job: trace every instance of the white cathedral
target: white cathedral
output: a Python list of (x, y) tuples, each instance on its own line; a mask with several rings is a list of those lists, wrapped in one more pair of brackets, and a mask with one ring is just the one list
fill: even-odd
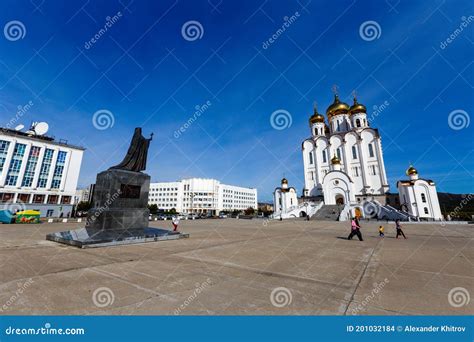
[(300, 203), (295, 203), (296, 191), (288, 186), (288, 181), (283, 178), (281, 187), (275, 189), (274, 198), (275, 218), (286, 218), (319, 214), (320, 218), (329, 217), (342, 220), (355, 216), (368, 216), (387, 219), (415, 220), (421, 218), (438, 220), (442, 219), (435, 185), (433, 181), (419, 179), (417, 171), (411, 166), (406, 173), (411, 177), (409, 181), (399, 181), (397, 185), (400, 194), (397, 200), (398, 209), (388, 204), (389, 186), (385, 168), (380, 134), (376, 128), (370, 127), (367, 117), (366, 107), (354, 97), (352, 107), (341, 101), (336, 93), (333, 101), (326, 111), (328, 124), (315, 106), (313, 115), (309, 119), (311, 134), (302, 144), (304, 171), (304, 183), (303, 196)]

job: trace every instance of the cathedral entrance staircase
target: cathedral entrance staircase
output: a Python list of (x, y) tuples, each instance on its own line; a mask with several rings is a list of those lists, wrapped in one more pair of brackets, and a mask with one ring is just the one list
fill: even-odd
[(316, 220), (337, 221), (339, 220), (339, 217), (344, 207), (343, 205), (324, 205), (310, 218)]

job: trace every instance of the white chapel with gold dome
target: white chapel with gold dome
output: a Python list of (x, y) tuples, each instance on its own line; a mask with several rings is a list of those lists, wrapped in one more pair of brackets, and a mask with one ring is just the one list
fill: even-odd
[[(366, 107), (360, 103), (354, 93), (352, 106), (343, 102), (335, 92), (333, 103), (326, 110), (327, 121), (314, 105), (314, 113), (309, 118), (311, 136), (302, 142), (302, 148), (304, 172), (304, 187), (299, 203), (290, 207), (286, 204), (283, 186), (288, 188), (288, 180), (279, 188), (275, 188), (274, 199), (275, 216), (284, 218), (313, 215), (320, 210), (320, 218), (335, 218), (341, 220), (346, 220), (354, 216), (368, 216), (387, 219), (415, 220), (421, 218), (438, 220), (442, 218), (433, 181), (411, 179), (409, 183), (401, 181), (396, 185), (401, 192), (395, 208), (388, 203), (389, 190), (380, 133), (377, 129), (371, 126), (368, 120)], [(423, 199), (430, 202), (428, 213), (426, 213), (425, 206), (420, 210), (415, 210), (413, 201)], [(312, 210), (306, 210), (309, 206)]]

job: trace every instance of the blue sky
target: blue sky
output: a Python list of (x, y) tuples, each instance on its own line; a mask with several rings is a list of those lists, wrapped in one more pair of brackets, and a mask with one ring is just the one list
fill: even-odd
[[(154, 131), (147, 171), (154, 181), (171, 181), (186, 177), (216, 178), (226, 183), (258, 188), (260, 200), (268, 200), (284, 174), (300, 193), (303, 186), (301, 143), (309, 134), (308, 120), (315, 100), (323, 113), (333, 99), (331, 87), (336, 83), (342, 99), (349, 101), (353, 90), (357, 91), (359, 101), (367, 106), (372, 126), (380, 129), (391, 192), (411, 161), (422, 176), (435, 180), (439, 191), (461, 193), (474, 192), (473, 134), (474, 38), (473, 1), (237, 1), (129, 1), (79, 1), (3, 0), (0, 5), (0, 24), (3, 29), (12, 21), (21, 21), (20, 38), (11, 32), (0, 35), (0, 113), (3, 127), (14, 116), (18, 106), (34, 103), (19, 121), (27, 125), (32, 121), (43, 120), (50, 124), (50, 134), (87, 148), (81, 169), (80, 186), (94, 182), (96, 173), (120, 161), (125, 153), (134, 127), (142, 125), (145, 136)], [(281, 109), (291, 114), (291, 126), (281, 130), (274, 129), (270, 122), (271, 113)], [(102, 130), (95, 128), (93, 114), (100, 110), (109, 110), (114, 119), (114, 125)], [(182, 26), (189, 21), (196, 21), (201, 25), (199, 37), (182, 35)], [(361, 35), (360, 26), (367, 21), (375, 21), (379, 27), (374, 37)], [(177, 137), (175, 132), (192, 117), (198, 118)], [(211, 103), (200, 116), (195, 116), (196, 107)], [(116, 19), (105, 32), (99, 32), (114, 15)], [(387, 107), (374, 117), (374, 105)], [(291, 22), (281, 34), (277, 33), (286, 19)], [(277, 38), (264, 49), (264, 45), (275, 33)]]

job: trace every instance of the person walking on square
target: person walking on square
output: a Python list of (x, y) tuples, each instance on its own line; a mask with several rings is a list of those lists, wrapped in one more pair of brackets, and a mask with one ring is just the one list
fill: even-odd
[(379, 226), (379, 235), (382, 239), (384, 236), (384, 228), (381, 224), (381, 226)]
[(174, 227), (173, 231), (177, 231), (179, 223), (179, 217), (177, 216), (173, 216), (172, 221), (173, 227)]
[(407, 238), (404, 233), (402, 229), (400, 224), (400, 220), (398, 218), (395, 222), (396, 226), (396, 232), (397, 232), (396, 236), (397, 240), (401, 234), (404, 238), (404, 239), (408, 239)]
[(357, 218), (353, 218), (351, 222), (351, 232), (348, 237), (348, 240), (352, 240), (353, 236), (356, 235), (360, 239), (358, 240), (363, 241), (362, 235), (360, 231), (360, 226)]

